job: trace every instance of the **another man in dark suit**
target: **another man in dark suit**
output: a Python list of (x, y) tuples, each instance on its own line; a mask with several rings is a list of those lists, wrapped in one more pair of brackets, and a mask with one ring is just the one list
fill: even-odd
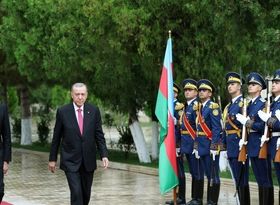
[(9, 163), (11, 160), (11, 136), (9, 119), (7, 107), (4, 105), (0, 105), (0, 136), (1, 134), (0, 143), (0, 204), (2, 201), (2, 199), (4, 195), (4, 173), (5, 175), (8, 171), (8, 167)]
[(72, 86), (71, 95), (73, 102), (58, 109), (57, 111), (51, 149), (49, 159), (49, 170), (54, 173), (56, 169), (57, 157), (60, 144), (61, 144), (61, 157), (60, 168), (65, 172), (71, 194), (71, 205), (88, 205), (90, 198), (92, 184), (94, 171), (96, 168), (96, 153), (98, 149), (104, 168), (107, 168), (109, 163), (108, 154), (103, 131), (102, 128), (101, 118), (99, 109), (91, 104), (85, 103), (88, 94), (86, 85), (82, 83), (76, 83)]

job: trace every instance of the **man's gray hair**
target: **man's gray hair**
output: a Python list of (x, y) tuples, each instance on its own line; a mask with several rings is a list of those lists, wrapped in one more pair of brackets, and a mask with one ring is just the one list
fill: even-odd
[(79, 83), (74, 83), (71, 88), (71, 90), (72, 92), (75, 86), (75, 88), (80, 87), (86, 87), (86, 91), (87, 89), (87, 88), (86, 84), (78, 82)]

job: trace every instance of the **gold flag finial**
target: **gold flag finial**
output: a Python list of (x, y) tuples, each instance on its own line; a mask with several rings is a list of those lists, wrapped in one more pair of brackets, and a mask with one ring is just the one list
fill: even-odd
[(171, 38), (171, 30), (168, 31), (169, 35), (169, 38)]

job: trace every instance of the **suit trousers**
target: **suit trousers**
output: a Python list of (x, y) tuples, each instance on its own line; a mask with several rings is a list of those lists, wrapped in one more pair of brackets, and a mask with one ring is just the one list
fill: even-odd
[(87, 172), (85, 169), (84, 165), (82, 164), (80, 168), (77, 172), (73, 172), (65, 171), (66, 176), (70, 190), (71, 198), (71, 205), (88, 205), (90, 200), (91, 192), (91, 187), (92, 185), (94, 172)]

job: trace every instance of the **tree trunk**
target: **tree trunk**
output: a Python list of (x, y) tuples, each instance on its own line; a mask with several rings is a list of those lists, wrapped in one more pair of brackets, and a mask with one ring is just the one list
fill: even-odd
[(136, 148), (139, 159), (140, 162), (149, 163), (151, 162), (150, 156), (147, 148), (144, 136), (142, 129), (138, 120), (136, 120), (129, 125), (133, 138)]
[(32, 133), (31, 131), (32, 121), (30, 109), (29, 96), (27, 85), (26, 87), (25, 85), (20, 88), (21, 106), (21, 145), (28, 145), (32, 144)]
[(158, 158), (158, 142), (159, 132), (158, 123), (156, 121), (152, 121), (152, 133), (151, 148), (151, 155), (153, 160), (159, 159)]

